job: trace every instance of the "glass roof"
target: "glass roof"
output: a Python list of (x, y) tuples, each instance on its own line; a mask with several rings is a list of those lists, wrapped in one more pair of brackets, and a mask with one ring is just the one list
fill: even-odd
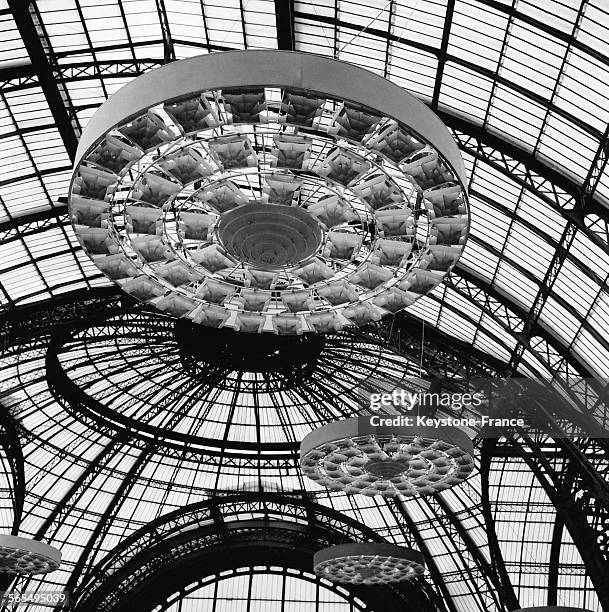
[[(7, 315), (31, 303), (45, 307), (70, 292), (86, 295), (111, 284), (83, 253), (67, 219), (66, 200), (77, 139), (98, 106), (124, 84), (161, 64), (190, 56), (233, 49), (287, 48), (331, 56), (363, 66), (405, 87), (441, 115), (462, 150), (470, 183), (472, 233), (461, 260), (446, 282), (407, 310), (411, 318), (463, 342), (513, 372), (530, 376), (609, 376), (609, 167), (607, 163), (609, 104), (609, 11), (604, 0), (385, 0), (372, 3), (331, 0), (294, 0), (291, 32), (276, 24), (277, 0), (37, 0), (31, 3), (0, 0), (0, 143), (3, 155), (0, 183), (0, 307)], [(133, 479), (106, 532), (96, 535), (89, 565), (98, 561), (127, 535), (156, 517), (206, 496), (217, 486), (241, 486), (278, 466), (236, 461), (222, 472), (217, 465), (114, 438), (74, 418), (54, 397), (47, 382), (44, 343), (8, 355), (2, 364), (2, 403), (15, 414), (27, 434), (24, 451), (28, 490), (21, 531), (34, 536), (47, 524), (47, 540), (63, 549), (65, 564), (44, 583), (65, 586), (98, 522), (129, 475)], [(491, 463), (489, 479), (496, 529), (510, 578), (522, 605), (545, 605), (555, 509), (521, 457), (499, 457)], [(410, 500), (406, 512), (433, 555), (456, 612), (495, 610), (488, 581), (471, 563), (467, 553), (432, 501)], [(393, 542), (408, 543), (408, 534), (386, 501), (317, 492), (317, 500), (365, 523)], [(557, 580), (557, 604), (601, 609), (577, 549), (564, 529)], [(92, 363), (113, 374), (91, 390), (107, 400), (112, 378), (120, 385), (132, 370), (121, 369), (111, 344), (80, 346), (75, 341), (62, 358), (73, 376), (86, 381)], [(447, 505), (459, 514), (485, 559), (490, 559), (480, 507), (480, 477), (478, 473), (465, 488), (443, 495)], [(281, 397), (290, 428), (267, 426), (267, 442), (282, 442), (288, 430), (295, 438), (317, 421), (314, 415), (298, 416), (298, 399)], [(81, 475), (100, 463), (59, 522), (51, 514)], [(286, 461), (281, 481), (285, 490), (304, 487), (295, 467)], [(251, 441), (254, 429), (243, 419), (239, 430), (216, 433)], [(260, 575), (249, 576), (249, 590), (286, 577)], [(10, 528), (13, 516), (0, 494), (0, 525)], [(0, 490), (9, 489), (7, 460), (0, 453)], [(159, 398), (153, 386), (144, 387), (144, 402), (155, 403)], [(315, 584), (298, 587), (300, 610)], [(194, 601), (210, 597), (207, 585), (187, 596)], [(141, 350), (134, 338), (124, 354)], [(78, 363), (87, 350), (91, 363)], [(166, 340), (161, 350), (172, 352)]]
[[(474, 346), (508, 363), (515, 349), (517, 328), (484, 311), (490, 295), (504, 302), (512, 321), (533, 319), (546, 341), (559, 351), (571, 351), (571, 365), (582, 373), (609, 374), (609, 346), (592, 314), (602, 312), (607, 299), (609, 252), (606, 232), (590, 229), (598, 217), (607, 218), (609, 183), (602, 163), (607, 117), (609, 59), (603, 38), (609, 17), (599, 2), (519, 2), (515, 9), (509, 2), (462, 0), (448, 4), (444, 1), (408, 1), (377, 3), (294, 2), (294, 49), (329, 55), (364, 66), (406, 87), (439, 112), (462, 146), (470, 178), (473, 235), (448, 288), (440, 288), (410, 309), (413, 315), (442, 330), (472, 342)], [(0, 2), (4, 38), (1, 57), (0, 136), (5, 157), (0, 187), (0, 221), (4, 239), (0, 251), (1, 304), (6, 309), (109, 283), (82, 253), (67, 221), (65, 203), (74, 141), (97, 107), (118, 88), (142, 72), (178, 57), (227, 49), (278, 47), (273, 1), (232, 2), (166, 1), (162, 10), (152, 1), (99, 2), (35, 1), (28, 17), (36, 28), (18, 27), (7, 1)], [(461, 274), (482, 289), (476, 298), (462, 294)], [(517, 362), (523, 372), (539, 359), (527, 350)], [(66, 112), (49, 104), (54, 95), (62, 98)], [(602, 172), (591, 172), (600, 158)], [(574, 295), (571, 289), (576, 281), (582, 289)], [(548, 365), (536, 365), (539, 374)]]
[(210, 609), (220, 612), (356, 612), (368, 609), (362, 600), (347, 601), (345, 589), (333, 585), (327, 581), (318, 579), (315, 575), (304, 573), (300, 575), (294, 571), (288, 573), (282, 568), (270, 568), (258, 567), (251, 573), (236, 574), (227, 571), (202, 585), (194, 584), (185, 597), (165, 607), (156, 607), (153, 612), (193, 612)]

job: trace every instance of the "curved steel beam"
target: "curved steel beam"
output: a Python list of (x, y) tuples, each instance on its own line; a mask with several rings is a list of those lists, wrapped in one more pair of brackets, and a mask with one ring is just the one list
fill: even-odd
[[(240, 567), (249, 563), (269, 565), (292, 563), (294, 559), (285, 553), (297, 552), (304, 569), (310, 570), (313, 553), (320, 548), (346, 540), (384, 542), (382, 538), (372, 529), (326, 506), (317, 504), (302, 496), (273, 493), (244, 493), (225, 497), (218, 497), (185, 507), (158, 518), (128, 537), (91, 570), (76, 593), (77, 609), (90, 610), (95, 603), (95, 610), (121, 610), (125, 607), (105, 607), (100, 604), (109, 593), (127, 595), (150, 587), (144, 567), (149, 567), (158, 583), (165, 582), (167, 587), (176, 590), (182, 583), (175, 570), (186, 571), (188, 566), (199, 573), (204, 566), (215, 571), (220, 566), (228, 568)], [(428, 597), (432, 593), (421, 583), (391, 590), (379, 589), (373, 596), (383, 598), (383, 593), (400, 596), (389, 609), (403, 609), (405, 596), (412, 598), (424, 609), (431, 609)], [(194, 556), (200, 553), (206, 557), (208, 563), (193, 563)], [(239, 516), (244, 513), (254, 517), (246, 520), (231, 520), (232, 516)], [(159, 569), (170, 576), (166, 581), (159, 580)], [(140, 585), (130, 577), (143, 577)], [(418, 594), (421, 586), (428, 595)], [(126, 585), (128, 593), (122, 591), (121, 584)], [(263, 553), (263, 558), (256, 557), (256, 551)], [(290, 517), (290, 521), (282, 521), (282, 516)], [(192, 542), (192, 550), (186, 550)]]
[[(36, 72), (41, 87), (69, 157), (73, 160), (76, 152), (78, 139), (72, 121), (65, 104), (64, 99), (69, 99), (67, 88), (56, 78), (43, 45), (43, 40), (46, 36), (43, 33), (36, 8), (33, 2), (20, 0), (7, 0), (25, 48), (30, 58), (32, 67)], [(44, 41), (49, 49), (48, 41)]]
[[(609, 612), (609, 584), (606, 579), (609, 572), (609, 551), (602, 551), (599, 544), (599, 533), (589, 524), (583, 507), (573, 494), (570, 486), (561, 480), (561, 474), (556, 470), (537, 443), (528, 436), (524, 436), (525, 445), (512, 439), (508, 442), (529, 467), (534, 474), (552, 503), (571, 536), (585, 565), (598, 597), (600, 603), (604, 612)], [(530, 450), (526, 452), (527, 445)], [(606, 511), (608, 506), (604, 506)]]
[(456, 605), (439, 568), (434, 559), (434, 556), (429, 549), (427, 545), (426, 540), (422, 538), (416, 525), (407, 510), (404, 503), (397, 499), (387, 502), (392, 503), (395, 509), (404, 521), (408, 529), (411, 533), (420, 550), (424, 553), (427, 566), (434, 584), (437, 586), (443, 597), (443, 603), (450, 612), (458, 612)]
[(11, 493), (13, 501), (13, 521), (11, 529), (11, 535), (17, 535), (18, 534), (22, 516), (25, 497), (25, 481), (24, 458), (18, 433), (13, 420), (9, 412), (4, 406), (0, 405), (0, 446), (4, 451), (12, 471), (13, 489)]
[(509, 576), (498, 539), (489, 495), (490, 483), (489, 479), (491, 462), (494, 456), (494, 452), (497, 445), (497, 439), (485, 438), (482, 442), (481, 456), (480, 460), (481, 492), (482, 512), (485, 522), (491, 562), (497, 581), (497, 588), (501, 599), (509, 610), (519, 610), (520, 605)]

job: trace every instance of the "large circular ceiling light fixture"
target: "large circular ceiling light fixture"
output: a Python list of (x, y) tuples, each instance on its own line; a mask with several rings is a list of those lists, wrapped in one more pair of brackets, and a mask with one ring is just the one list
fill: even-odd
[(24, 575), (43, 574), (59, 569), (61, 561), (61, 552), (55, 548), (36, 540), (10, 535), (0, 535), (0, 573), (12, 575)]
[(334, 582), (350, 584), (385, 584), (411, 580), (424, 574), (425, 569), (423, 553), (404, 547), (382, 543), (349, 543), (322, 549), (314, 554), (314, 572), (319, 576)]
[(286, 334), (334, 331), (380, 319), (383, 315), (401, 310), (435, 287), (458, 260), (466, 240), (469, 226), (463, 158), (445, 126), (426, 106), (397, 85), (356, 66), (314, 55), (277, 51), (222, 52), (172, 63), (137, 78), (111, 97), (93, 116), (80, 139), (69, 197), (69, 209), (76, 236), (96, 265), (130, 294), (176, 316), (185, 317), (202, 324), (241, 331)]
[(459, 484), (470, 475), (474, 468), (472, 440), (457, 427), (371, 426), (369, 416), (361, 416), (331, 423), (309, 433), (303, 440), (300, 447), (300, 464), (304, 475), (330, 489), (344, 491), (349, 494), (378, 495), (389, 497), (400, 495), (410, 496), (432, 494)]

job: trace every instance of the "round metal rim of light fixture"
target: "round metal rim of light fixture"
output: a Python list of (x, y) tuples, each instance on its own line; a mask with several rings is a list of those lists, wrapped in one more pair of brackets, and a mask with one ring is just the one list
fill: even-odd
[(473, 443), (469, 436), (458, 427), (371, 426), (369, 416), (360, 416), (350, 419), (334, 422), (311, 432), (302, 440), (300, 448), (300, 466), (304, 475), (331, 490), (343, 491), (349, 494), (380, 495), (387, 497), (424, 495), (436, 493), (462, 483), (474, 470)]
[(61, 552), (55, 548), (39, 541), (18, 536), (0, 534), (0, 573), (5, 573), (11, 575), (22, 575), (45, 574), (58, 569), (61, 563)]
[[(374, 321), (406, 307), (438, 285), (460, 257), (469, 229), (465, 168), (458, 147), (438, 117), (421, 102), (396, 84), (357, 66), (317, 55), (280, 51), (233, 51), (189, 58), (156, 69), (127, 84), (98, 109), (85, 128), (78, 147), (68, 201), (72, 224), (81, 245), (97, 266), (128, 293), (171, 314), (206, 325), (253, 333), (268, 332), (279, 334), (324, 333)], [(223, 246), (221, 230), (231, 225), (238, 228), (240, 245)], [(268, 211), (277, 213), (278, 223), (269, 222)]]
[(314, 573), (333, 582), (349, 584), (386, 584), (411, 580), (424, 574), (425, 570), (424, 557), (422, 553), (409, 548), (386, 543), (349, 543), (321, 549), (314, 554)]

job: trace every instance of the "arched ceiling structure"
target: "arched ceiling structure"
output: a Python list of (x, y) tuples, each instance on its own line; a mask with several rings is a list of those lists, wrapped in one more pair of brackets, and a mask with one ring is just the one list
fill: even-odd
[[(559, 501), (580, 491), (578, 511), (606, 495), (608, 455), (590, 442), (572, 448), (543, 439), (518, 449), (507, 443), (477, 451), (478, 471), (464, 486), (437, 499), (394, 504), (381, 500), (326, 494), (299, 480), (293, 456), (244, 458), (223, 448), (209, 463), (169, 445), (153, 448), (148, 440), (94, 427), (73, 415), (75, 400), (65, 401), (49, 375), (49, 355), (64, 355), (64, 367), (85, 384), (106, 366), (120, 382), (133, 373), (118, 362), (126, 360), (148, 383), (164, 381), (155, 355), (143, 355), (134, 336), (117, 343), (116, 337), (137, 320), (154, 338), (160, 355), (178, 359), (171, 321), (141, 310), (119, 295), (82, 251), (70, 227), (65, 199), (79, 135), (96, 108), (121, 86), (150, 69), (192, 55), (235, 49), (277, 48), (323, 54), (361, 65), (409, 89), (441, 116), (461, 148), (469, 176), (473, 229), (462, 259), (445, 283), (376, 332), (375, 340), (401, 352), (401, 365), (450, 376), (466, 374), (556, 376), (583, 389), (588, 408), (604, 386), (598, 381), (581, 385), (580, 377), (609, 377), (609, 130), (609, 10), (602, 0), (390, 0), (371, 3), (334, 0), (0, 0), (0, 144), (3, 155), (0, 183), (0, 304), (6, 336), (1, 398), (22, 444), (27, 485), (20, 531), (61, 546), (67, 563), (52, 578), (52, 585), (73, 587), (132, 533), (176, 509), (208, 498), (222, 480), (242, 491), (263, 466), (284, 492), (307, 490), (317, 503), (373, 528), (387, 541), (415, 545), (428, 556), (429, 581), (448, 612), (511, 610), (520, 605), (564, 604), (609, 611), (609, 601), (595, 594), (592, 566), (585, 556), (585, 538), (575, 543), (574, 506), (556, 510)], [(334, 414), (300, 415), (303, 425), (238, 421), (235, 398), (224, 402), (237, 429), (217, 433), (226, 442), (234, 434), (245, 442), (286, 442)], [(251, 500), (234, 511), (237, 518), (265, 519), (269, 510)], [(9, 479), (20, 472), (4, 453), (2, 490), (16, 491)], [(71, 358), (56, 347), (58, 327), (71, 333)], [(571, 468), (577, 461), (589, 468), (586, 480), (577, 477)], [(287, 584), (287, 577), (269, 569), (267, 582)], [(13, 514), (2, 506), (3, 528), (12, 528)], [(96, 373), (77, 363), (84, 356), (100, 366)], [(102, 385), (93, 389), (104, 402), (113, 399)], [(195, 586), (183, 584), (184, 597), (197, 598)], [(604, 527), (592, 513), (587, 520), (598, 532)], [(202, 599), (210, 596), (204, 581), (199, 584)], [(345, 610), (367, 608), (346, 600)], [(150, 403), (159, 397), (148, 385)], [(489, 523), (497, 538), (488, 540)], [(221, 510), (212, 519), (222, 525)]]
[[(81, 253), (67, 222), (65, 203), (70, 164), (79, 134), (96, 107), (128, 80), (167, 61), (201, 53), (244, 48), (287, 48), (334, 56), (364, 66), (408, 88), (438, 112), (456, 136), (467, 163), (473, 207), (473, 235), (458, 268), (448, 283), (410, 309), (412, 314), (527, 373), (546, 373), (555, 367), (547, 353), (570, 354), (570, 366), (581, 373), (609, 375), (609, 347), (601, 327), (609, 305), (607, 294), (609, 174), (606, 167), (608, 58), (603, 27), (609, 20), (601, 2), (417, 1), (376, 3), (322, 2), (267, 2), (202, 3), (197, 1), (159, 2), (106, 3), (68, 2), (5, 3), (2, 14), (5, 43), (0, 71), (3, 150), (7, 159), (0, 187), (3, 244), (0, 275), (3, 308), (10, 309), (29, 302), (47, 300), (64, 292), (95, 287), (107, 282)], [(489, 313), (487, 299), (505, 304)], [(522, 341), (522, 329), (535, 346)]]

